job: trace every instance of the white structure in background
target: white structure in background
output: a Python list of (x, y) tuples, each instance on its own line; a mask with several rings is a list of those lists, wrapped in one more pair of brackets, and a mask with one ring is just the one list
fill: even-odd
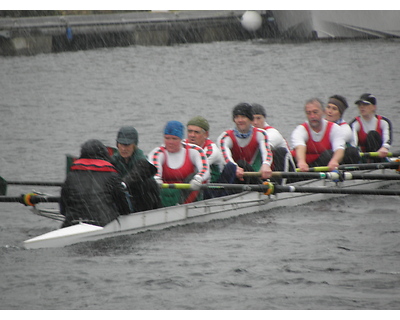
[(281, 10), (271, 10), (279, 31), (287, 38), (300, 39), (322, 39), (345, 38), (377, 38), (400, 37), (400, 11), (380, 10)]

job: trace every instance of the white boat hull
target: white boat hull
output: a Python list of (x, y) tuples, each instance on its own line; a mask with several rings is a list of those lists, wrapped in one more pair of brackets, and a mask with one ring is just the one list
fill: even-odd
[[(103, 227), (81, 224), (56, 230), (25, 241), (24, 246), (28, 249), (33, 249), (55, 247), (61, 247), (81, 242), (92, 241), (122, 235), (133, 234), (150, 230), (157, 230), (180, 225), (185, 225), (191, 223), (207, 222), (212, 220), (223, 219), (241, 215), (263, 211), (278, 207), (302, 205), (310, 202), (344, 196), (346, 194), (298, 193), (283, 193), (267, 196), (259, 192), (248, 191), (233, 195), (201, 201), (189, 204), (181, 205), (136, 213), (120, 217), (116, 220)], [(367, 185), (369, 190), (393, 183), (392, 181), (373, 180), (369, 181), (361, 180), (350, 180), (340, 183), (342, 188), (348, 188), (361, 187)], [(295, 184), (316, 187), (327, 188), (335, 186), (334, 182), (323, 180), (315, 180)]]

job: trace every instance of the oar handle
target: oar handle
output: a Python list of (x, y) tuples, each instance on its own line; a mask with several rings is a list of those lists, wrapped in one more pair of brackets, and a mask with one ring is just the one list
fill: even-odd
[[(329, 167), (327, 166), (321, 166), (319, 167), (310, 167), (308, 172), (327, 172), (329, 171)], [(299, 168), (296, 168), (296, 172), (301, 172)]]
[[(360, 152), (360, 156), (371, 157), (379, 157), (379, 153), (377, 152)], [(387, 157), (398, 157), (400, 156), (400, 152), (389, 152), (387, 155)]]
[(192, 186), (188, 183), (177, 183), (169, 184), (165, 183), (161, 185), (162, 190), (163, 189), (190, 189), (191, 187)]

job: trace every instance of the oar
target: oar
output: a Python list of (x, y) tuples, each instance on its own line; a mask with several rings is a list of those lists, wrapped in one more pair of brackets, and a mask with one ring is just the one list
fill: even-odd
[[(273, 177), (291, 178), (310, 179), (323, 179), (336, 181), (351, 180), (357, 179), (370, 180), (400, 180), (400, 174), (378, 174), (362, 173), (358, 173), (338, 171), (339, 172), (325, 172), (327, 173), (319, 172), (321, 173), (313, 172), (272, 172)], [(243, 176), (255, 176), (260, 177), (262, 172), (245, 172)]]
[[(347, 194), (356, 194), (379, 195), (400, 195), (400, 190), (374, 189), (357, 189), (349, 188), (327, 187), (298, 187), (289, 185), (287, 186), (276, 185), (272, 183), (260, 184), (222, 184), (212, 183), (210, 184), (205, 184), (200, 187), (203, 189), (218, 189), (244, 191), (249, 191), (262, 192), (268, 194), (272, 194), (284, 192), (314, 193), (324, 193)], [(164, 184), (163, 187), (167, 188), (186, 189), (190, 189), (190, 184)]]
[(0, 195), (6, 195), (7, 191), (7, 183), (5, 179), (3, 179), (0, 175)]
[[(353, 164), (346, 164), (340, 165), (338, 166), (338, 170), (346, 170), (348, 171), (357, 170), (382, 169), (399, 169), (400, 167), (400, 162), (394, 161), (390, 161), (392, 162), (371, 163)], [(313, 167), (309, 168), (309, 172), (324, 172), (329, 171), (329, 167), (325, 166), (320, 166), (322, 167)], [(297, 167), (296, 172), (300, 172), (299, 167), (298, 169)]]
[[(400, 190), (380, 189), (358, 189), (348, 188), (326, 187), (298, 187), (289, 185), (287, 186), (275, 185), (271, 183), (264, 184), (257, 185), (235, 184), (208, 184), (202, 185), (201, 189), (219, 189), (243, 191), (249, 191), (262, 192), (268, 195), (285, 192), (312, 193), (356, 194), (373, 195), (400, 195)], [(27, 206), (32, 206), (41, 202), (60, 202), (60, 196), (44, 196), (30, 193), (28, 194), (23, 194), (20, 196), (14, 197), (4, 196), (0, 196), (0, 202), (16, 202), (21, 203)], [(191, 188), (190, 184), (181, 183), (183, 184), (163, 184), (163, 187), (168, 188), (185, 189), (189, 189)]]
[(382, 189), (359, 189), (345, 188), (309, 187), (305, 187), (285, 186), (275, 185), (275, 193), (288, 192), (310, 193), (341, 194), (351, 194), (374, 195), (400, 195), (400, 190)]
[[(191, 185), (188, 183), (179, 183), (167, 184), (165, 183), (161, 185), (161, 188), (166, 189), (191, 189)], [(203, 189), (205, 185), (203, 185), (202, 187)]]
[(341, 172), (339, 174), (340, 176), (340, 180), (352, 180), (356, 179), (369, 180), (400, 180), (400, 174), (375, 174), (367, 173), (347, 172)]
[[(262, 184), (258, 185), (235, 184), (228, 184), (208, 183), (210, 184), (205, 184), (201, 185), (200, 189), (217, 189), (222, 190), (220, 189), (229, 190), (252, 191), (258, 191), (263, 192), (269, 190), (267, 189), (269, 188)], [(161, 188), (166, 189), (182, 189), (191, 190), (191, 185), (188, 183), (181, 183), (165, 184), (165, 183), (161, 185)]]
[(311, 193), (350, 194), (382, 195), (400, 195), (400, 190), (378, 189), (362, 189), (322, 187), (303, 187), (287, 186), (275, 185), (271, 183), (260, 185), (255, 185), (215, 184), (204, 185), (209, 188), (222, 189), (233, 189), (243, 191), (254, 191), (263, 192), (267, 194), (272, 194), (286, 192)]
[[(308, 172), (302, 172), (303, 176), (299, 176), (295, 175), (291, 172), (273, 172), (272, 177), (288, 178), (295, 177), (301, 178), (318, 179), (336, 179), (333, 177), (329, 177), (329, 175), (320, 174), (310, 175), (306, 175), (313, 172), (328, 172), (329, 168), (326, 166), (321, 166), (319, 167), (311, 167)], [(390, 162), (375, 163), (365, 164), (355, 164), (341, 165), (337, 168), (340, 170), (355, 170), (376, 169), (380, 169), (387, 168), (396, 169), (400, 167), (400, 163), (395, 161)], [(64, 182), (54, 182), (46, 181), (42, 182), (36, 181), (20, 181), (6, 180), (0, 177), (0, 187), (4, 185), (19, 185), (42, 186), (62, 186)], [(377, 156), (378, 152), (371, 152), (369, 153), (359, 153), (362, 155)], [(249, 176), (253, 175), (257, 176), (258, 172), (245, 172), (245, 175)], [(400, 156), (400, 153), (389, 153), (388, 157), (389, 156)], [(297, 167), (296, 172), (300, 173), (300, 171)]]
[[(325, 172), (329, 171), (329, 167), (325, 166), (320, 166), (322, 167), (310, 167), (308, 172)], [(296, 172), (301, 172), (299, 168), (296, 168)]]
[(4, 179), (4, 178), (0, 176), (0, 195), (6, 195), (7, 191), (7, 186), (10, 185), (22, 185), (41, 186), (62, 186), (63, 184), (63, 182), (47, 182), (27, 181), (8, 181)]
[[(379, 157), (379, 153), (377, 152), (360, 152), (360, 156), (371, 157)], [(400, 156), (400, 152), (389, 152), (387, 155), (387, 157), (398, 157)]]
[(9, 185), (22, 185), (41, 186), (62, 186), (63, 184), (63, 182), (44, 182), (26, 181), (11, 181), (7, 180), (6, 183)]
[(48, 196), (38, 195), (33, 193), (29, 193), (27, 194), (23, 194), (20, 196), (15, 197), (7, 196), (0, 196), (0, 202), (16, 202), (21, 203), (27, 206), (32, 206), (38, 203), (43, 202), (59, 202), (61, 197), (57, 196)]
[[(312, 179), (329, 179), (334, 180), (339, 178), (339, 174), (335, 172), (287, 172), (273, 171), (272, 173), (272, 177), (287, 178), (291, 178)], [(244, 176), (254, 176), (259, 177), (261, 176), (261, 172), (244, 172)]]
[(393, 169), (399, 169), (400, 165), (400, 162), (394, 161), (390, 161), (392, 162), (371, 163), (357, 164), (349, 164), (339, 165), (338, 169), (341, 170), (347, 170), (349, 171), (354, 170), (358, 170), (379, 169), (386, 169), (384, 168)]

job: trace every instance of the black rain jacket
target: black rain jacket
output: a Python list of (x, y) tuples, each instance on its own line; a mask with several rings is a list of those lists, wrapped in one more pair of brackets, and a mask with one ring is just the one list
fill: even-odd
[(101, 142), (97, 140), (90, 140), (82, 146), (81, 152), (81, 156), (71, 167), (61, 191), (60, 212), (66, 217), (62, 227), (66, 227), (71, 225), (76, 224), (80, 221), (100, 226), (104, 226), (116, 218), (120, 215), (124, 215), (129, 213), (129, 206), (125, 195), (126, 188), (116, 169), (109, 161), (110, 160), (107, 150)]

